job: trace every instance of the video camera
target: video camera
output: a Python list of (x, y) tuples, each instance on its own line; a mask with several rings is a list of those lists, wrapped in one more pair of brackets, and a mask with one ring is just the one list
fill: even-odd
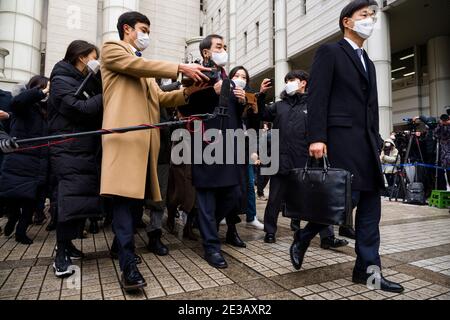
[[(211, 71), (207, 71), (201, 72), (210, 79), (208, 83), (208, 85), (213, 86), (219, 81), (220, 81), (220, 70), (213, 61), (210, 60), (208, 63), (201, 63), (200, 61), (196, 60), (194, 63), (200, 64), (207, 68), (211, 68)], [(182, 81), (181, 82), (184, 87), (189, 87), (194, 85), (195, 81), (192, 79), (188, 77), (183, 77)]]
[(413, 132), (417, 132), (418, 127), (420, 124), (420, 119), (411, 118), (407, 118), (402, 120), (407, 123), (408, 127), (408, 131)]

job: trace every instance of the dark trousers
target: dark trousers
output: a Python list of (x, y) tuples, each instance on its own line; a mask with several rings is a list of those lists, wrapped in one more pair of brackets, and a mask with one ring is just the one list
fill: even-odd
[(260, 196), (264, 196), (264, 190), (269, 182), (271, 176), (263, 175), (261, 175), (261, 168), (259, 165), (256, 170), (257, 172), (256, 180), (257, 190), (257, 195)]
[[(378, 266), (381, 270), (381, 261), (379, 253), (380, 241), (380, 236), (379, 225), (381, 217), (381, 199), (379, 190), (371, 192), (353, 192), (353, 202), (358, 204), (355, 223), (356, 238), (355, 249), (357, 256), (355, 267), (355, 271), (361, 273), (367, 272), (367, 268), (371, 266)], [(308, 223), (306, 227), (300, 232), (300, 241), (308, 245), (314, 237), (320, 232), (329, 227), (328, 226), (312, 223)]]
[(134, 234), (136, 221), (142, 210), (137, 209), (142, 208), (142, 200), (131, 199), (117, 196), (112, 199), (113, 225), (113, 230), (115, 234), (115, 238), (114, 241), (117, 246), (119, 255), (119, 263), (122, 271), (130, 264), (134, 263), (135, 251), (135, 247)]
[(265, 232), (271, 234), (276, 234), (277, 230), (277, 225), (279, 214), (282, 208), (283, 202), (285, 201), (285, 197), (287, 180), (288, 176), (278, 175), (278, 174), (271, 177), (270, 184), (270, 189), (268, 202), (265, 211), (264, 218), (264, 222)]
[(63, 245), (75, 239), (82, 237), (84, 227), (85, 219), (77, 219), (72, 221), (62, 222), (58, 222), (56, 226), (56, 233), (58, 248), (63, 247)]
[(21, 206), (21, 213), (16, 229), (16, 235), (21, 236), (25, 236), (28, 228), (32, 223), (32, 219), (35, 207), (36, 207), (36, 203), (37, 202), (28, 200), (26, 201), (22, 201)]
[(231, 186), (233, 187), (215, 188), (207, 189), (197, 188), (197, 203), (199, 215), (198, 216), (199, 229), (202, 237), (204, 250), (206, 254), (216, 253), (220, 252), (220, 241), (218, 233), (218, 223), (226, 217), (233, 214), (239, 205), (240, 197), (240, 186)]

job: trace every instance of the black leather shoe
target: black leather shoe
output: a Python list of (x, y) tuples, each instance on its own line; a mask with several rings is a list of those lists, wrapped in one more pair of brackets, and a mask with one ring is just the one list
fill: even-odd
[[(354, 272), (352, 280), (354, 283), (369, 286), (373, 286), (373, 289), (394, 293), (401, 293), (404, 291), (404, 287), (397, 283), (388, 280), (384, 278), (382, 274), (373, 275), (371, 274)], [(370, 281), (373, 283), (368, 283), (368, 279), (371, 277), (374, 277), (374, 280)]]
[(268, 233), (265, 235), (264, 242), (270, 244), (276, 243), (276, 239), (275, 234)]
[(226, 239), (226, 243), (231, 245), (235, 247), (242, 248), (246, 248), (246, 245), (242, 240), (237, 232), (238, 231), (230, 231), (232, 232), (227, 232)]
[(123, 289), (127, 292), (137, 291), (138, 290), (143, 288), (147, 286), (147, 284), (145, 280), (135, 264), (129, 264), (125, 269), (122, 274), (121, 283)]
[(16, 233), (15, 238), (16, 242), (21, 243), (19, 244), (29, 245), (33, 244), (33, 240), (28, 237), (27, 235), (17, 235)]
[(353, 228), (349, 227), (340, 227), (339, 230), (339, 236), (345, 237), (354, 240), (356, 240), (356, 236), (355, 231)]
[(309, 246), (309, 244), (304, 244), (300, 241), (296, 239), (295, 239), (293, 243), (290, 248), (290, 254), (291, 262), (293, 266), (296, 270), (300, 270), (302, 266), (304, 258), (305, 255)]
[(149, 242), (147, 246), (147, 249), (151, 252), (159, 256), (164, 256), (168, 255), (169, 251), (168, 247), (162, 243), (161, 239), (162, 233), (163, 232), (159, 229), (148, 233)]
[(90, 224), (89, 229), (89, 233), (92, 234), (98, 234), (99, 232), (99, 226), (97, 221), (91, 221)]
[(300, 226), (300, 220), (296, 219), (291, 219), (290, 228), (291, 226), (291, 231), (294, 231), (295, 232), (301, 229)]
[(215, 268), (220, 269), (224, 269), (228, 267), (228, 265), (221, 253), (214, 253), (210, 254), (206, 254), (205, 256), (205, 260), (209, 263), (208, 264)]
[(347, 246), (348, 245), (348, 241), (343, 239), (339, 239), (334, 237), (329, 237), (321, 240), (321, 245), (320, 245), (322, 249), (328, 249), (332, 248), (334, 249)]
[(293, 242), (289, 251), (291, 258), (291, 263), (295, 270), (299, 270), (302, 268), (303, 260), (305, 257), (306, 251), (308, 251), (309, 243), (305, 243), (301, 241), (300, 232), (300, 230), (294, 234), (294, 242)]

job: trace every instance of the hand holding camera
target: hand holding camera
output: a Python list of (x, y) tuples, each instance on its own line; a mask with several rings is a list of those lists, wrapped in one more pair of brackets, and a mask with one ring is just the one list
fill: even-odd
[[(183, 86), (187, 87), (192, 85), (197, 82), (208, 82), (211, 80), (208, 76), (209, 72), (213, 71), (211, 68), (202, 66), (203, 65), (195, 64), (180, 64), (179, 68), (179, 72), (183, 73), (186, 76), (183, 80)], [(191, 79), (191, 83), (186, 83), (187, 79)]]
[(272, 88), (273, 88), (274, 83), (274, 79), (264, 79), (264, 80), (261, 85), (260, 89), (260, 93), (266, 93)]
[(9, 113), (8, 113), (4, 111), (0, 110), (0, 121), (8, 120), (10, 117)]

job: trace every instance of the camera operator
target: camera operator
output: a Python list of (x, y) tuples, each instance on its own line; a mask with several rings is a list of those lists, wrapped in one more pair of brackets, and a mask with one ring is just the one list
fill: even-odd
[(385, 167), (383, 171), (386, 177), (389, 187), (392, 187), (394, 184), (394, 176), (397, 170), (396, 166), (400, 164), (401, 160), (400, 157), (399, 152), (393, 140), (389, 139), (385, 140), (383, 150), (380, 157), (382, 165)]
[[(435, 138), (439, 140), (440, 154), (440, 166), (447, 169), (450, 168), (450, 115), (449, 117), (450, 111), (450, 107), (447, 111), (447, 114), (442, 115), (438, 127), (435, 129), (434, 134)], [(441, 181), (438, 185), (438, 189), (443, 190), (447, 190), (446, 184), (444, 184), (444, 179), (437, 179)], [(447, 180), (450, 184), (450, 171), (445, 171), (447, 178)]]

